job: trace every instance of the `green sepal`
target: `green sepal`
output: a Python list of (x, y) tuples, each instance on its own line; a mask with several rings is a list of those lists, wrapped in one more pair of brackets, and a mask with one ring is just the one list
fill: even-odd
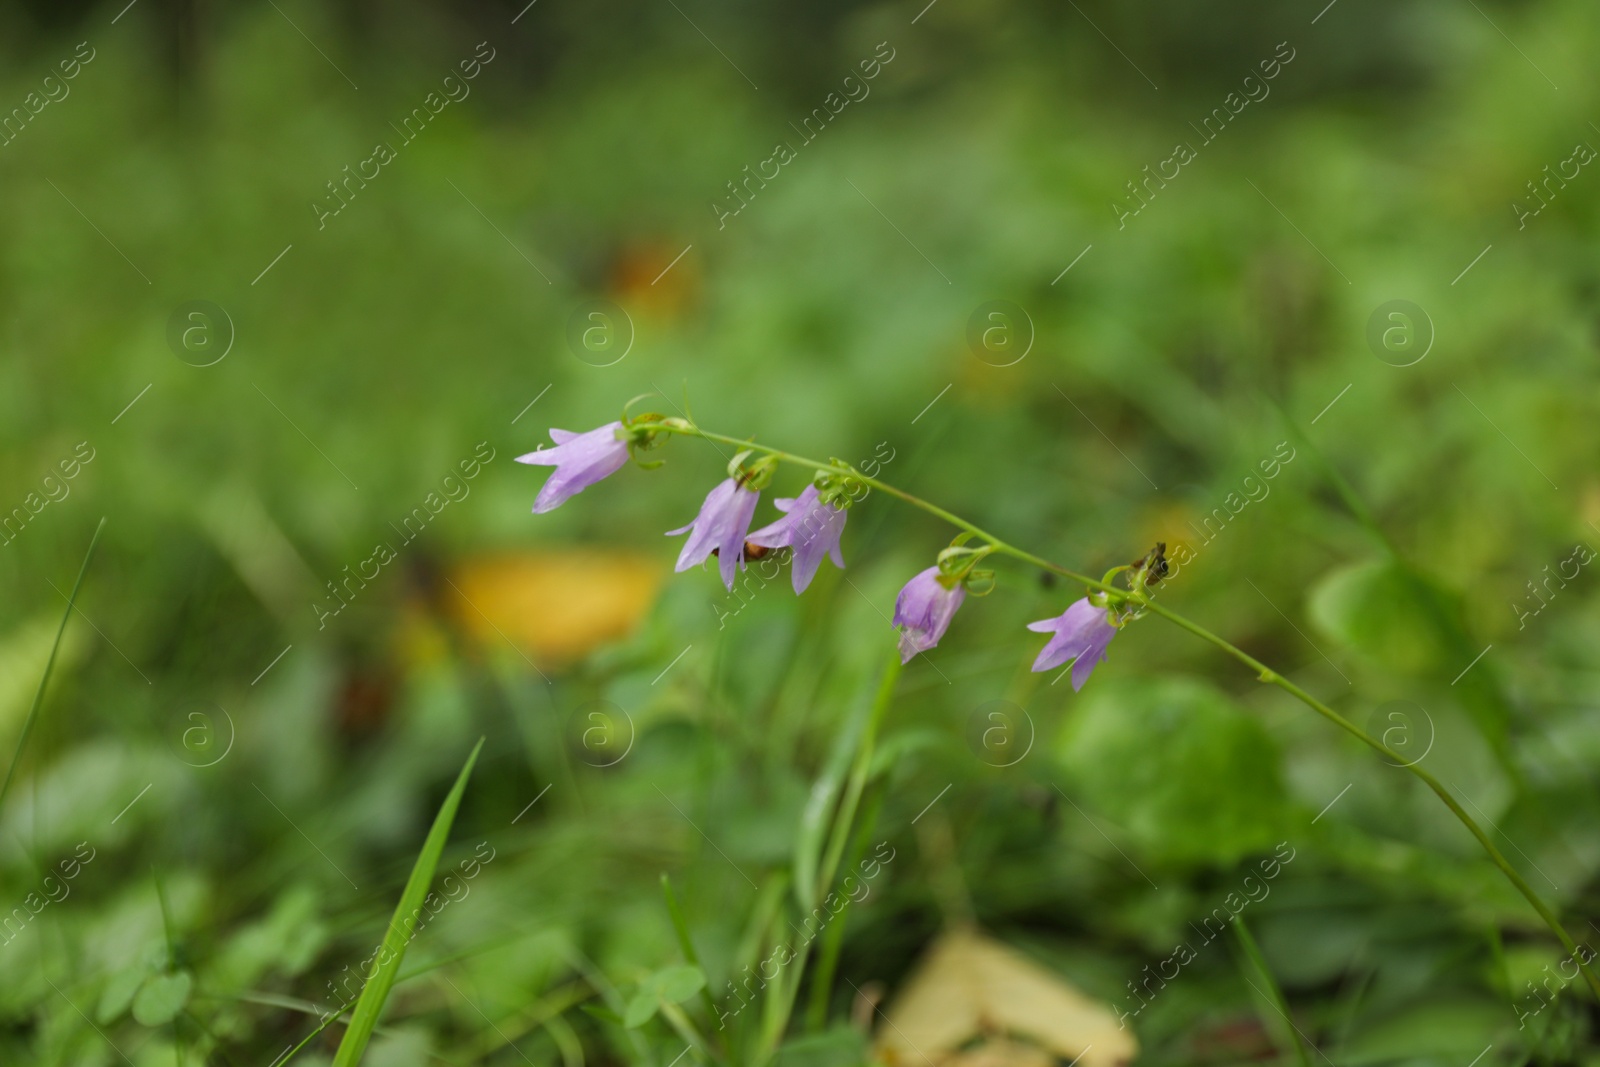
[(761, 491), (769, 485), (778, 465), (776, 457), (766, 454), (746, 465), (744, 461), (750, 456), (754, 454), (753, 450), (742, 450), (729, 461), (727, 468), (729, 477), (735, 479), (740, 486), (755, 491)]
[(653, 413), (649, 413), (639, 416), (637, 420), (629, 418), (629, 410), (633, 405), (643, 400), (660, 395), (653, 392), (634, 396), (625, 403), (622, 410), (621, 421), (625, 427), (630, 426), (636, 421), (661, 418)]
[(829, 457), (834, 469), (818, 469), (813, 476), (813, 485), (819, 490), (819, 498), (822, 503), (844, 511), (857, 501), (856, 487), (867, 488), (861, 478), (847, 462), (836, 457)]
[[(994, 550), (993, 546), (987, 544), (974, 548), (953, 542), (950, 546), (944, 549), (938, 554), (937, 561), (941, 574), (963, 579), (974, 565)], [(971, 534), (963, 534), (960, 539), (970, 538)]]
[(645, 413), (630, 421), (624, 419), (624, 423), (614, 434), (616, 440), (626, 443), (631, 455), (641, 451), (649, 451), (661, 446), (669, 435), (655, 428), (661, 426), (688, 425), (680, 419), (666, 417), (655, 413)]
[(967, 590), (972, 595), (980, 597), (989, 595), (995, 588), (995, 571), (987, 569), (973, 569), (968, 572), (963, 580)]

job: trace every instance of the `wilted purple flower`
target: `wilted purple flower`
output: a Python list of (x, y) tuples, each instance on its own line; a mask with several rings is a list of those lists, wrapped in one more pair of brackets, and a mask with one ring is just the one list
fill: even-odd
[(814, 577), (825, 554), (830, 556), (839, 568), (845, 567), (840, 548), (840, 540), (847, 516), (847, 511), (822, 502), (817, 487), (811, 484), (796, 498), (779, 498), (774, 503), (786, 516), (748, 535), (746, 539), (750, 544), (772, 549), (793, 548), (792, 583), (797, 594), (803, 593)]
[(626, 464), (629, 454), (626, 440), (617, 440), (622, 422), (612, 422), (582, 434), (552, 428), (548, 431), (557, 446), (516, 457), (516, 462), (557, 467), (538, 494), (532, 509), (535, 514), (553, 510), (574, 495), (616, 471)]
[(705, 561), (716, 551), (719, 558), (719, 567), (726, 586), (731, 591), (737, 569), (743, 562), (745, 541), (760, 494), (742, 486), (733, 478), (727, 478), (708, 493), (696, 518), (687, 526), (668, 532), (667, 537), (690, 532), (689, 539), (682, 548), (675, 570), (681, 572)]
[(943, 636), (966, 594), (964, 587), (958, 580), (953, 588), (947, 588), (940, 580), (940, 569), (935, 566), (922, 571), (906, 583), (897, 597), (893, 625), (907, 627), (900, 636), (899, 645), (903, 663), (909, 662), (917, 653), (933, 648)]
[(1036, 659), (1031, 670), (1035, 672), (1049, 671), (1073, 659), (1072, 682), (1075, 691), (1081, 689), (1098, 663), (1105, 658), (1108, 645), (1118, 630), (1107, 620), (1107, 609), (1093, 605), (1087, 597), (1074, 602), (1061, 616), (1030, 623), (1028, 627), (1032, 631), (1054, 633)]

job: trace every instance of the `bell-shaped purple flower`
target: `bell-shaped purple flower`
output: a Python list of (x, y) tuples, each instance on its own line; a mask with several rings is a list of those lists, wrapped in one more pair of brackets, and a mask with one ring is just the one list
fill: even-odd
[(1109, 643), (1118, 631), (1108, 620), (1106, 609), (1093, 605), (1087, 597), (1074, 602), (1061, 616), (1030, 623), (1028, 629), (1037, 632), (1048, 632), (1054, 634), (1037, 657), (1031, 669), (1035, 672), (1049, 671), (1072, 660), (1072, 683), (1075, 691), (1080, 690), (1097, 664), (1104, 659)]
[(627, 463), (629, 455), (627, 441), (617, 439), (622, 427), (621, 422), (612, 422), (587, 432), (578, 433), (552, 428), (548, 431), (557, 446), (516, 457), (516, 462), (534, 465), (554, 466), (556, 470), (541, 489), (532, 508), (534, 514), (551, 511), (579, 492), (618, 470)]
[(748, 535), (746, 539), (750, 544), (772, 549), (792, 548), (792, 585), (797, 594), (803, 593), (816, 574), (824, 555), (830, 555), (837, 567), (844, 568), (840, 540), (847, 516), (847, 511), (822, 502), (817, 488), (811, 484), (796, 498), (778, 498), (775, 505), (786, 513), (783, 518)]
[(940, 580), (940, 569), (936, 565), (919, 573), (907, 582), (897, 597), (893, 625), (906, 627), (898, 641), (903, 663), (909, 662), (917, 653), (933, 648), (943, 636), (966, 594), (964, 585), (957, 581), (953, 588), (947, 588)]
[(680, 554), (675, 570), (681, 572), (704, 562), (715, 551), (719, 558), (719, 570), (730, 592), (738, 569), (744, 559), (744, 544), (760, 494), (742, 486), (733, 478), (727, 478), (708, 493), (696, 518), (687, 526), (668, 532), (667, 536), (690, 534)]

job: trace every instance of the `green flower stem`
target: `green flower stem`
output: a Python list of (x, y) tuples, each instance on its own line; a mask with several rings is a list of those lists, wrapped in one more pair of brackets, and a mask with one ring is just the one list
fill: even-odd
[(1408, 761), (1382, 742), (1298, 686), (1215, 634), (1170, 610), (1150, 602), (1149, 609), (1213, 645), (1252, 669), (1263, 682), (1278, 686), (1339, 727), (1368, 745), (1417, 777), (1432, 790), (1477, 840), (1493, 862), (1525, 898), (1559, 939), (1569, 955), (1580, 968), (1596, 998), (1600, 1000), (1600, 979), (1577, 953), (1577, 946), (1559, 920), (1530, 885), (1510, 864), (1491, 839), (1437, 778), (1413, 762)]
[(1144, 596), (1136, 596), (1060, 566), (1011, 545), (983, 529), (934, 504), (850, 468), (843, 468), (736, 438), (705, 431), (686, 422), (682, 426), (667, 424), (656, 427), (662, 431), (700, 437), (763, 453), (801, 467), (842, 474), (903, 501), (987, 542), (993, 550), (1146, 609), (1209, 643), (1252, 670), (1262, 682), (1276, 686), (1415, 776), (1431, 789), (1480, 844), (1484, 851), (1557, 937), (1584, 976), (1596, 999), (1600, 1001), (1600, 978), (1578, 954), (1578, 947), (1558, 918), (1523, 877), (1512, 866), (1491, 839), (1436, 777), (1403, 757), (1332, 708), (1215, 633)]

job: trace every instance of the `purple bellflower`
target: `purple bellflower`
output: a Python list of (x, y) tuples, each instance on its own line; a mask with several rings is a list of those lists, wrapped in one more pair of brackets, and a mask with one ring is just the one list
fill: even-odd
[(717, 485), (706, 497), (696, 518), (688, 525), (668, 532), (667, 537), (690, 533), (674, 569), (679, 573), (703, 562), (716, 552), (722, 577), (730, 592), (738, 569), (744, 563), (744, 544), (759, 497), (759, 492), (744, 487), (739, 480), (730, 477)]
[(805, 488), (798, 498), (780, 498), (775, 501), (776, 506), (786, 513), (783, 518), (750, 534), (747, 539), (750, 544), (771, 549), (790, 547), (793, 551), (791, 582), (797, 594), (803, 593), (813, 579), (824, 556), (829, 555), (837, 567), (844, 567), (839, 541), (848, 515), (844, 510), (823, 502), (815, 484)]
[(1049, 671), (1072, 660), (1072, 683), (1075, 691), (1080, 690), (1098, 663), (1104, 659), (1110, 642), (1118, 630), (1108, 621), (1106, 609), (1095, 605), (1086, 597), (1074, 602), (1061, 616), (1029, 623), (1028, 630), (1054, 633), (1034, 662), (1032, 670), (1036, 672)]
[(612, 422), (581, 434), (553, 428), (548, 431), (557, 446), (516, 457), (516, 463), (551, 466), (557, 468), (538, 494), (532, 509), (535, 514), (551, 511), (579, 492), (623, 467), (628, 461), (629, 451), (626, 439), (617, 439), (623, 428), (622, 422)]
[(893, 625), (907, 627), (900, 636), (899, 649), (905, 664), (918, 653), (933, 648), (943, 636), (967, 593), (959, 578), (948, 588), (941, 580), (940, 568), (936, 565), (919, 573), (907, 582), (897, 597)]

